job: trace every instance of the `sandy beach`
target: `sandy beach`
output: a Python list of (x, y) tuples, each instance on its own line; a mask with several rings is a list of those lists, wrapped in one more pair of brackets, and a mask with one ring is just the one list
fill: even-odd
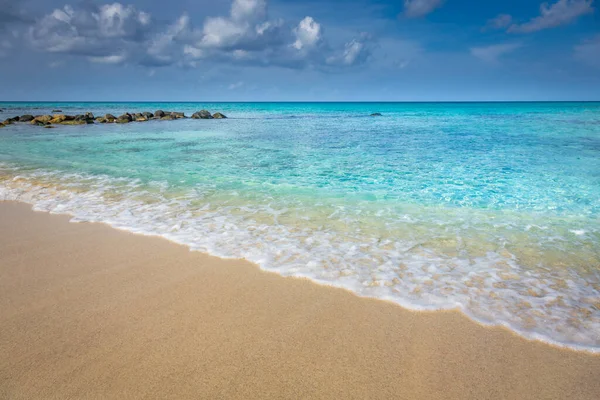
[(29, 205), (7, 202), (0, 204), (0, 399), (124, 399), (153, 398), (200, 399), (300, 398), (365, 399), (600, 399), (600, 356), (566, 350), (520, 338), (506, 329), (481, 327), (458, 312), (415, 313), (388, 302), (360, 298), (344, 290), (321, 286), (302, 279), (285, 278), (263, 271), (248, 262), (213, 258), (158, 238), (140, 236), (116, 230), (101, 224), (72, 224), (68, 217), (32, 212)]

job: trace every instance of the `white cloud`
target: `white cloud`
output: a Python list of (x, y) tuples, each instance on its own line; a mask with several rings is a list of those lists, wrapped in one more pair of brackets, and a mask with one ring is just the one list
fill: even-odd
[(492, 64), (496, 64), (501, 57), (516, 50), (523, 46), (519, 43), (507, 43), (503, 44), (499, 44), (482, 47), (474, 47), (470, 49), (471, 54), (476, 57), (485, 62)]
[(434, 11), (435, 9), (440, 7), (445, 0), (404, 0), (404, 13), (407, 17), (412, 18), (416, 18), (424, 16)]
[(591, 66), (595, 67), (600, 68), (600, 34), (592, 38), (583, 42), (575, 47), (574, 51), (575, 53), (575, 58), (584, 63)]
[(517, 33), (529, 33), (551, 28), (570, 23), (579, 17), (586, 14), (592, 13), (594, 10), (592, 6), (593, 0), (559, 0), (551, 5), (544, 3), (540, 6), (540, 16), (536, 17), (525, 23), (521, 24), (514, 24), (509, 27), (508, 32)]
[(309, 50), (317, 46), (322, 40), (322, 36), (321, 25), (315, 21), (312, 17), (308, 16), (304, 18), (294, 30), (294, 34), (296, 38), (293, 47), (299, 50)]
[(96, 57), (92, 56), (93, 57), (88, 57), (89, 62), (104, 64), (119, 64), (125, 61), (128, 55), (124, 54), (123, 54), (118, 55), (100, 56)]

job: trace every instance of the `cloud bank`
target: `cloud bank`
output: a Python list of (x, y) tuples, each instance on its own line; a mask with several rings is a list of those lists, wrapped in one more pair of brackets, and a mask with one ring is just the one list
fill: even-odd
[(128, 63), (153, 67), (172, 65), (194, 67), (208, 61), (235, 63), (249, 65), (272, 65), (287, 68), (314, 68), (351, 67), (365, 62), (369, 57), (372, 47), (372, 37), (365, 34), (352, 38), (341, 48), (332, 48), (326, 40), (323, 27), (314, 18), (307, 16), (294, 25), (281, 19), (274, 20), (269, 18), (267, 0), (233, 0), (228, 15), (207, 17), (199, 27), (195, 27), (187, 14), (181, 15), (177, 20), (166, 26), (156, 22), (150, 14), (133, 6), (119, 3), (78, 7), (67, 5), (37, 20), (28, 30), (28, 39), (32, 46), (40, 51), (88, 58), (91, 63), (116, 64)]

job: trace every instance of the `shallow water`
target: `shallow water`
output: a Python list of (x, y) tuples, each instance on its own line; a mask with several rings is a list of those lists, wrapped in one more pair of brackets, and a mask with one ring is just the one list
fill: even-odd
[[(367, 103), (233, 103), (213, 104), (69, 103), (0, 103), (0, 119), (24, 113), (43, 114), (59, 107), (64, 113), (144, 111), (162, 109), (193, 112), (203, 108), (227, 113), (229, 120), (188, 120), (111, 125), (70, 126), (45, 129), (22, 124), (0, 129), (0, 199), (19, 200), (34, 204), (37, 209), (74, 215), (76, 221), (101, 221), (135, 232), (159, 235), (218, 256), (244, 258), (284, 275), (308, 277), (319, 282), (350, 289), (361, 295), (391, 300), (413, 309), (459, 308), (479, 322), (505, 325), (526, 336), (576, 348), (599, 351), (600, 343), (600, 103), (381, 104)], [(384, 117), (369, 118), (371, 112), (382, 112)]]

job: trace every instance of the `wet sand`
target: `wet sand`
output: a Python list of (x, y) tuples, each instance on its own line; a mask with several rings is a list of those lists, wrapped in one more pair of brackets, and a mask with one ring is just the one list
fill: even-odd
[(250, 262), (212, 258), (159, 238), (144, 237), (116, 230), (102, 224), (71, 224), (68, 217), (33, 212), (28, 205), (0, 201), (0, 399), (169, 399), (297, 399), (301, 398), (374, 399), (600, 399), (600, 355), (580, 353), (522, 339), (503, 328), (489, 328), (478, 325), (457, 312), (416, 313), (382, 301), (360, 298), (349, 292), (264, 272)]

